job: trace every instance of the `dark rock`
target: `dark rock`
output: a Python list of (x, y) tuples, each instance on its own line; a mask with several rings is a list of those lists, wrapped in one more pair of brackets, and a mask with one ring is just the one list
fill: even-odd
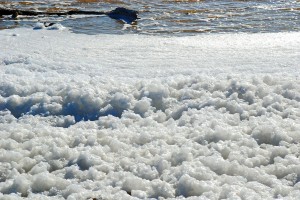
[(131, 24), (132, 23), (138, 19), (138, 11), (128, 9), (120, 7), (117, 8), (107, 13), (108, 16), (113, 19), (121, 20), (127, 23), (127, 24)]
[(126, 23), (130, 24), (139, 19), (138, 16), (138, 12), (136, 11), (121, 7), (116, 8), (116, 9), (106, 13), (107, 12), (88, 11), (84, 11), (74, 10), (67, 12), (39, 12), (23, 10), (16, 10), (6, 9), (0, 8), (0, 16), (7, 15), (12, 15), (12, 18), (16, 19), (18, 15), (36, 16), (41, 15), (59, 15), (57, 16), (66, 15), (84, 14), (87, 15), (105, 15), (105, 14), (111, 18), (124, 21)]
[(44, 26), (46, 27), (50, 27), (56, 24), (54, 23), (48, 23), (44, 22)]

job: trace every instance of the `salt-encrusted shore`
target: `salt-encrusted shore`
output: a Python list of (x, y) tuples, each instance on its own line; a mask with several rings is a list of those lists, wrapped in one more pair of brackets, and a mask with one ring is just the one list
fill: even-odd
[(216, 34), (185, 37), (166, 37), (139, 35), (86, 35), (74, 34), (58, 26), (56, 30), (17, 29), (0, 31), (0, 199), (18, 199), (22, 196), (34, 199), (85, 199), (89, 198), (110, 199), (164, 198), (219, 199), (225, 198), (260, 199), (297, 199), (300, 195), (300, 79), (300, 33)]

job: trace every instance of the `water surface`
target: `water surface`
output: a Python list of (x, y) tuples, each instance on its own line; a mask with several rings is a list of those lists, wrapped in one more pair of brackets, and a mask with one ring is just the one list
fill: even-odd
[(109, 11), (121, 6), (139, 11), (141, 19), (135, 24), (131, 26), (126, 26), (122, 23), (111, 19), (105, 16), (91, 16), (45, 17), (22, 17), (17, 20), (12, 20), (7, 17), (0, 19), (0, 29), (12, 28), (22, 26), (33, 26), (37, 21), (46, 22), (58, 22), (76, 32), (91, 34), (106, 33), (116, 33), (120, 34), (127, 33), (161, 34), (192, 35), (200, 33), (252, 32), (275, 32), (300, 31), (300, 23), (299, 19), (300, 13), (300, 0), (288, 0), (284, 1), (272, 0), (259, 0), (255, 1), (241, 0), (172, 0), (90, 0), (65, 0), (61, 1), (55, 0), (48, 0), (44, 1), (38, 0), (27, 1), (15, 0), (5, 1), (1, 0), (0, 6), (7, 8), (14, 8), (30, 10), (57, 11), (65, 11), (74, 9), (100, 11)]

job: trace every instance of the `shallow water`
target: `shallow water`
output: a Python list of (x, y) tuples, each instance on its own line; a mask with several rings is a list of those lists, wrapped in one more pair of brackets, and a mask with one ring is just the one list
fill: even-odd
[(22, 26), (31, 26), (38, 21), (47, 22), (59, 22), (63, 25), (70, 28), (75, 32), (91, 34), (106, 33), (135, 33), (158, 34), (192, 35), (200, 33), (246, 32), (275, 32), (300, 31), (300, 23), (299, 19), (300, 13), (300, 0), (294, 0), (280, 1), (276, 0), (266, 1), (228, 0), (215, 1), (187, 0), (158, 0), (154, 1), (146, 0), (66, 0), (62, 1), (52, 0), (40, 1), (42, 0), (22, 1), (18, 0), (6, 1), (1, 0), (0, 7), (32, 10), (63, 11), (75, 9), (85, 10), (108, 11), (120, 6), (140, 11), (140, 18), (136, 24), (131, 26), (124, 26), (123, 23), (115, 21), (107, 17), (99, 16), (84, 16), (76, 17), (72, 16), (66, 17), (45, 17), (41, 18), (31, 17), (23, 17), (16, 20), (12, 20), (7, 17), (2, 18), (0, 22), (0, 29), (12, 28)]

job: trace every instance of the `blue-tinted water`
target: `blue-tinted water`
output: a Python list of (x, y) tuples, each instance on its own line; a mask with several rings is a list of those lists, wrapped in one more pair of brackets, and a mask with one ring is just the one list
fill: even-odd
[(258, 0), (254, 1), (242, 0), (168, 0), (158, 0), (154, 1), (146, 0), (65, 0), (61, 1), (55, 0), (49, 0), (43, 1), (39, 0), (29, 1), (12, 0), (8, 1), (0, 1), (0, 7), (33, 10), (64, 11), (74, 9), (100, 11), (108, 11), (120, 6), (140, 11), (140, 18), (136, 24), (131, 26), (125, 26), (121, 23), (105, 16), (73, 17), (75, 16), (63, 17), (22, 17), (17, 20), (12, 20), (6, 17), (0, 20), (0, 28), (11, 28), (21, 26), (31, 26), (38, 21), (47, 22), (58, 22), (76, 32), (91, 34), (104, 33), (134, 33), (157, 34), (166, 34), (187, 35), (203, 33), (242, 32), (275, 32), (296, 31), (300, 30), (300, 0), (287, 0), (283, 1), (275, 0)]

